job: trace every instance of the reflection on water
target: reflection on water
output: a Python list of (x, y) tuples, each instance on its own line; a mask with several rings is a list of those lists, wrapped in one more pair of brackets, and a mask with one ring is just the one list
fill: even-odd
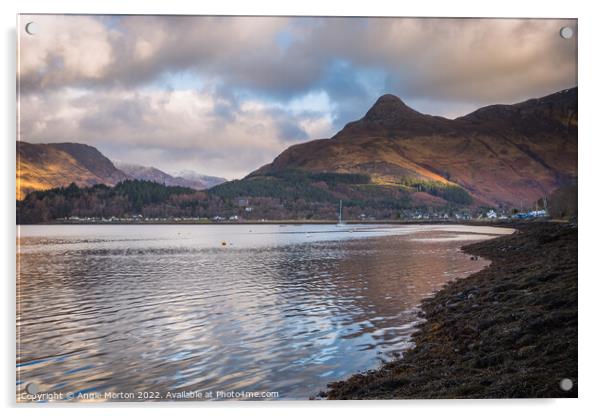
[(280, 399), (306, 399), (325, 388), (327, 383), (373, 367), (407, 348), (416, 319), (416, 307), (421, 299), (451, 279), (466, 276), (487, 265), (485, 260), (472, 261), (458, 249), (466, 241), (508, 231), (489, 227), (431, 226), (336, 227), (327, 225), (281, 226), (266, 225), (182, 226), (121, 226), (21, 226), (18, 251), (17, 368), (18, 395), (33, 380), (43, 392), (81, 392), (278, 391)]

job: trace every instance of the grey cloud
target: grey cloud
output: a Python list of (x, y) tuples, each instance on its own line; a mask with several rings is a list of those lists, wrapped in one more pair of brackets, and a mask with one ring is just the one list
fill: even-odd
[[(546, 93), (576, 84), (576, 38), (567, 41), (558, 36), (558, 28), (569, 23), (576, 28), (575, 20), (459, 19), (222, 17), (157, 16), (132, 16), (121, 18), (110, 27), (91, 32), (87, 38), (96, 40), (104, 54), (96, 60), (104, 66), (96, 72), (92, 66), (85, 70), (53, 64), (66, 53), (60, 48), (47, 53), (46, 70), (27, 72), (21, 77), (26, 91), (33, 88), (72, 85), (134, 86), (154, 80), (165, 72), (193, 69), (208, 79), (218, 79), (231, 87), (245, 88), (283, 99), (322, 86), (332, 92), (337, 89), (336, 80), (324, 81), (333, 60), (340, 59), (350, 62), (350, 71), (364, 67), (379, 67), (390, 73), (392, 92), (408, 98), (438, 98), (450, 100), (469, 100), (490, 103)], [(283, 31), (290, 32), (290, 44), (285, 48), (279, 47), (277, 37)], [(22, 54), (40, 52), (32, 46), (33, 40), (27, 39)], [(57, 25), (55, 30), (64, 31), (80, 27), (72, 22), (67, 25)], [(71, 16), (72, 20), (90, 18)]]
[(125, 126), (129, 128), (143, 128), (145, 125), (144, 117), (147, 111), (148, 102), (143, 99), (129, 98), (116, 101), (106, 98), (87, 96), (87, 97), (74, 100), (74, 104), (86, 108), (96, 109), (86, 114), (79, 122), (79, 127), (86, 131), (96, 131), (105, 134), (109, 134), (118, 126)]
[(321, 121), (321, 114), (294, 114), (277, 107), (268, 107), (259, 102), (238, 102), (230, 97), (220, 95), (215, 91), (154, 91), (150, 92), (128, 91), (83, 92), (77, 89), (37, 95), (33, 94), (22, 97), (22, 140), (34, 142), (54, 142), (71, 141), (89, 144), (106, 150), (108, 155), (118, 160), (163, 168), (194, 169), (210, 174), (232, 178), (244, 176), (259, 166), (269, 162), (289, 145), (310, 138), (305, 125)]
[(318, 26), (311, 34), (311, 40), (307, 44), (320, 44), (322, 48), (344, 57), (356, 67), (378, 67), (386, 69), (389, 75), (389, 92), (398, 94), (405, 99), (438, 99), (450, 101), (468, 101), (486, 104), (502, 101), (515, 101), (523, 98), (546, 94), (564, 88), (576, 85), (576, 39), (564, 40), (558, 34), (559, 28), (564, 25), (576, 26), (576, 20), (492, 19), (367, 19), (363, 25), (350, 23), (339, 18), (331, 25)]
[(281, 119), (277, 121), (277, 125), (279, 133), (279, 137), (283, 140), (288, 141), (302, 141), (309, 139), (307, 132), (303, 129), (294, 121), (287, 117), (288, 118)]
[[(40, 36), (20, 38), (21, 129), (26, 141), (68, 140), (84, 142), (106, 148), (114, 157), (144, 164), (180, 164), (184, 169), (207, 163), (207, 173), (235, 177), (266, 163), (293, 142), (326, 137), (346, 123), (362, 116), (381, 93), (394, 93), (421, 111), (453, 117), (487, 104), (518, 101), (577, 85), (577, 37), (566, 41), (557, 34), (562, 25), (578, 26), (576, 20), (337, 18), (135, 16), (110, 17), (39, 15)], [(295, 99), (321, 90), (327, 94), (331, 107), (315, 114), (282, 110)], [(190, 71), (198, 76), (204, 87), (183, 91), (165, 86), (165, 75)], [(286, 42), (277, 41), (286, 32)]]

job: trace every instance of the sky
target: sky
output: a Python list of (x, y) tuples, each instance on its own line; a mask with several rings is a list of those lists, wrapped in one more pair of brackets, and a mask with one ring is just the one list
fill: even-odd
[[(112, 160), (152, 166), (173, 174), (185, 169), (235, 180), (270, 162), (290, 145), (332, 136), (349, 122), (361, 118), (378, 98), (385, 93), (397, 95), (408, 105), (424, 113), (454, 118), (486, 105), (501, 103), (509, 104), (545, 95), (577, 85), (577, 20), (269, 17), (29, 15), (20, 17), (18, 62), (19, 110), (19, 139), (33, 143), (76, 142), (92, 145)], [(575, 37), (564, 40), (558, 33), (563, 26), (573, 27)], [(31, 36), (24, 31), (26, 23), (36, 23), (37, 33)]]

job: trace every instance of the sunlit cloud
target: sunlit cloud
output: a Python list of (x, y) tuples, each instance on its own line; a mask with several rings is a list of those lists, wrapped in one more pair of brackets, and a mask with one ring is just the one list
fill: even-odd
[(22, 139), (37, 142), (77, 141), (94, 145), (114, 158), (161, 168), (193, 169), (220, 176), (241, 177), (272, 159), (291, 144), (331, 136), (346, 123), (362, 116), (381, 94), (393, 93), (421, 112), (455, 118), (486, 104), (511, 103), (547, 94), (576, 85), (576, 37), (568, 41), (558, 36), (559, 27), (567, 25), (577, 28), (574, 20), (518, 19), (443, 19), (135, 16), (63, 16), (46, 15), (34, 17), (40, 29), (36, 36), (21, 36), (19, 63)]
[(97, 147), (110, 157), (120, 160), (127, 160), (122, 152), (128, 152), (129, 157), (169, 171), (195, 169), (210, 174), (218, 174), (231, 178), (244, 176), (252, 169), (271, 161), (272, 156), (292, 144), (307, 140), (315, 135), (331, 133), (330, 118), (319, 113), (289, 113), (280, 108), (253, 101), (233, 102), (208, 90), (141, 91), (137, 90), (118, 91), (114, 90), (89, 92), (79, 89), (62, 89), (43, 95), (29, 94), (22, 97), (22, 106), (28, 109), (22, 116), (22, 139), (29, 142), (68, 141), (90, 144)]

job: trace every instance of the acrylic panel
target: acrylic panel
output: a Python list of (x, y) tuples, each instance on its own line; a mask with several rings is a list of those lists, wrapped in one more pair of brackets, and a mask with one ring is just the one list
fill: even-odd
[(234, 16), (67, 15), (27, 14), (18, 16), (16, 188), (17, 227), (16, 402), (191, 401), (577, 397), (577, 30), (577, 19)]

